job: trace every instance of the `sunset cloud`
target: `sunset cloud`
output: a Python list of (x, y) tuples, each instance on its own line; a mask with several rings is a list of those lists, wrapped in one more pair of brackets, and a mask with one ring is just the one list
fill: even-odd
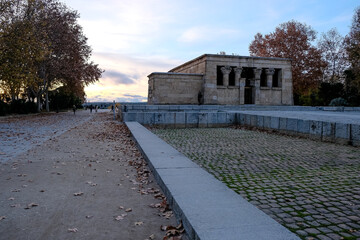
[(201, 0), (197, 1), (189, 0), (176, 1), (160, 0), (102, 0), (62, 0), (69, 7), (78, 11), (80, 15), (79, 23), (83, 28), (84, 33), (88, 39), (88, 43), (93, 49), (92, 61), (99, 65), (105, 72), (99, 82), (85, 88), (87, 99), (91, 101), (98, 100), (145, 101), (147, 96), (147, 76), (152, 72), (165, 72), (180, 64), (206, 53), (214, 54), (224, 51), (230, 54), (234, 53), (244, 56), (249, 55), (248, 47), (257, 32), (266, 34), (274, 30), (280, 24), (293, 19), (310, 25), (319, 33), (326, 32), (335, 26), (341, 34), (345, 36), (348, 32), (354, 10), (359, 4), (358, 0), (337, 1), (339, 0), (320, 1), (306, 0), (301, 1), (291, 0), (258, 0), (255, 4), (251, 1), (223, 0)]
[(135, 82), (134, 78), (136, 78), (136, 76), (129, 76), (120, 72), (113, 70), (109, 70), (104, 72), (103, 75), (103, 79), (107, 79), (109, 83), (109, 81), (114, 85), (124, 84), (127, 85), (131, 84), (135, 84)]

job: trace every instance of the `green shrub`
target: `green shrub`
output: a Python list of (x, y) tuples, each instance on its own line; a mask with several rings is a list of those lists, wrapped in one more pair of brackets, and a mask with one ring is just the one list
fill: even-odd
[(348, 103), (344, 98), (338, 97), (340, 98), (336, 98), (332, 99), (329, 105), (330, 106), (347, 106), (348, 104)]
[(36, 113), (37, 111), (37, 107), (35, 103), (31, 102), (25, 102), (25, 100), (21, 99), (17, 100), (13, 100), (10, 105), (10, 112), (12, 113), (21, 114)]
[(4, 115), (9, 114), (9, 105), (5, 103), (2, 101), (0, 101), (0, 116), (6, 116)]

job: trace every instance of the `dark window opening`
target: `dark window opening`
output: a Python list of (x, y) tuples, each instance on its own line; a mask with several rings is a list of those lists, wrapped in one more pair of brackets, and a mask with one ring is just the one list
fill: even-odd
[(229, 86), (235, 86), (235, 71), (233, 66), (229, 75)]
[(265, 70), (266, 69), (262, 69), (262, 71), (260, 77), (260, 86), (262, 87), (266, 87), (267, 85), (267, 76)]
[(250, 86), (251, 84), (251, 79), (255, 78), (254, 77), (253, 69), (251, 68), (243, 67), (243, 70), (241, 74), (241, 78), (245, 78), (246, 79), (246, 83), (245, 86)]
[(218, 85), (222, 86), (223, 84), (223, 75), (221, 69), (223, 66), (217, 66), (217, 85)]
[(244, 104), (253, 104), (252, 93), (252, 88), (250, 87), (246, 87), (245, 89)]
[(281, 69), (275, 69), (275, 71), (273, 77), (273, 86), (271, 87), (280, 87), (280, 80), (281, 72), (280, 74)]

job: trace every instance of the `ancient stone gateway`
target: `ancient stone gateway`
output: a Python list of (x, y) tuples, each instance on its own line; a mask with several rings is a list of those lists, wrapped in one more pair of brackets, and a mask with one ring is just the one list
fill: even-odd
[(148, 76), (149, 80), (148, 95), (148, 104), (209, 104), (232, 105), (252, 104), (261, 105), (293, 105), (291, 59), (275, 58), (252, 57), (225, 55), (204, 54), (165, 73), (157, 72), (152, 73)]

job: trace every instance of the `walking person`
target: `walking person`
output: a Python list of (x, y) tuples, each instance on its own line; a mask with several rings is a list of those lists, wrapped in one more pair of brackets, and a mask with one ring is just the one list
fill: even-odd
[(76, 109), (76, 105), (73, 105), (73, 110), (75, 116)]

